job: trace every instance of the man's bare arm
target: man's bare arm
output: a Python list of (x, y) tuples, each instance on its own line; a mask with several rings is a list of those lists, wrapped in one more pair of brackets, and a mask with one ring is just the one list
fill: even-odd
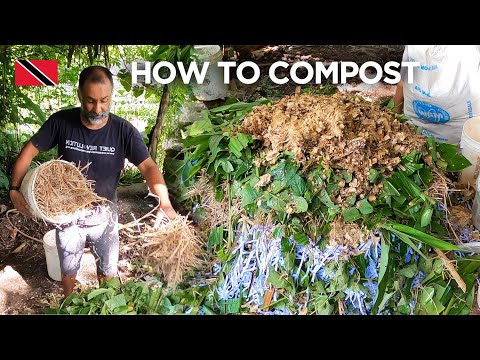
[(393, 99), (394, 101), (394, 106), (393, 111), (400, 114), (403, 113), (404, 103), (403, 86), (403, 82), (401, 79), (400, 81), (397, 85), (395, 94)]
[(177, 215), (171, 204), (169, 197), (168, 190), (163, 176), (158, 167), (151, 157), (149, 157), (137, 166), (139, 170), (145, 179), (149, 188), (151, 192), (159, 197), (160, 204), (159, 215), (162, 215), (162, 210), (167, 214), (170, 219), (174, 219)]
[[(20, 186), (26, 173), (27, 173), (32, 161), (39, 152), (39, 151), (29, 140), (23, 148), (20, 153), (13, 167), (11, 180), (10, 184), (14, 186)], [(11, 201), (16, 209), (22, 213), (28, 216), (32, 216), (31, 212), (25, 199), (21, 192), (17, 191), (10, 191), (9, 193)]]

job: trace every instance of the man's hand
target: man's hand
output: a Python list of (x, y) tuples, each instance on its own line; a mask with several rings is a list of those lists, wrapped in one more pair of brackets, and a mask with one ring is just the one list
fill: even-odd
[(13, 191), (9, 191), (10, 198), (14, 207), (20, 212), (25, 215), (29, 217), (33, 217), (31, 210), (24, 197), (22, 193), (19, 191), (11, 190)]
[(170, 203), (168, 203), (166, 204), (161, 205), (157, 213), (157, 218), (160, 218), (165, 216), (166, 214), (170, 220), (174, 220), (178, 215)]

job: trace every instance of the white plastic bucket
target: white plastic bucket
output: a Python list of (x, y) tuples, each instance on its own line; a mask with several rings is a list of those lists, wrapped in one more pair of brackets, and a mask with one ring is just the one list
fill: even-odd
[(62, 160), (51, 160), (44, 163), (35, 168), (28, 171), (23, 180), (20, 189), (22, 193), (34, 216), (42, 219), (48, 222), (56, 224), (63, 224), (71, 222), (74, 218), (74, 214), (64, 214), (58, 215), (54, 217), (49, 217), (42, 213), (38, 207), (34, 194), (34, 189), (36, 184), (38, 172), (44, 167), (48, 164), (54, 161), (57, 162), (61, 162), (67, 164), (76, 170), (82, 176), (83, 176), (76, 166), (72, 163)]
[(466, 121), (463, 127), (460, 144), (462, 154), (470, 161), (472, 165), (462, 171), (459, 177), (459, 184), (464, 185), (468, 185), (474, 187), (480, 171), (480, 118), (474, 117)]
[(53, 280), (57, 281), (61, 281), (61, 273), (60, 262), (56, 244), (56, 230), (54, 229), (49, 231), (44, 235), (43, 240), (43, 244), (45, 252), (47, 266), (47, 270), (48, 274)]
[(218, 62), (222, 60), (223, 54), (219, 45), (197, 45), (193, 47), (198, 56), (197, 63), (199, 70), (201, 70), (204, 62), (209, 62), (208, 68), (204, 80), (202, 84), (198, 84), (194, 75), (192, 78), (192, 89), (193, 93), (198, 100), (205, 101), (209, 101), (227, 97), (228, 85), (224, 83), (224, 70), (218, 66)]

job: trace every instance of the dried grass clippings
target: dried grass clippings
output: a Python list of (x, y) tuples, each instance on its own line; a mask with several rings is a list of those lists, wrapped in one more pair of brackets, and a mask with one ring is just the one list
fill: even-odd
[(93, 181), (85, 178), (74, 164), (59, 160), (54, 160), (44, 164), (40, 169), (38, 169), (33, 189), (33, 193), (38, 209), (44, 216), (54, 219), (58, 217), (71, 215), (77, 212), (91, 207), (95, 203), (100, 203), (106, 201), (106, 199), (97, 195), (92, 188)]

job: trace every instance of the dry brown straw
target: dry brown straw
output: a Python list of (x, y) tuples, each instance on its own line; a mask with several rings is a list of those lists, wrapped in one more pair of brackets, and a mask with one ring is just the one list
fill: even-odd
[(201, 238), (195, 233), (195, 229), (186, 216), (179, 215), (173, 220), (169, 220), (167, 216), (162, 219), (163, 223), (158, 228), (147, 226), (142, 234), (138, 235), (136, 244), (141, 244), (140, 254), (144, 262), (152, 267), (154, 272), (161, 274), (168, 287), (174, 287), (183, 281), (185, 275), (200, 267), (204, 264), (204, 256), (206, 252), (203, 245)]
[(69, 215), (81, 210), (88, 208), (95, 202), (101, 202), (106, 200), (95, 193), (92, 188), (93, 181), (86, 179), (74, 164), (55, 160), (39, 168), (35, 182), (33, 191), (38, 210), (45, 216), (51, 218), (62, 215)]

